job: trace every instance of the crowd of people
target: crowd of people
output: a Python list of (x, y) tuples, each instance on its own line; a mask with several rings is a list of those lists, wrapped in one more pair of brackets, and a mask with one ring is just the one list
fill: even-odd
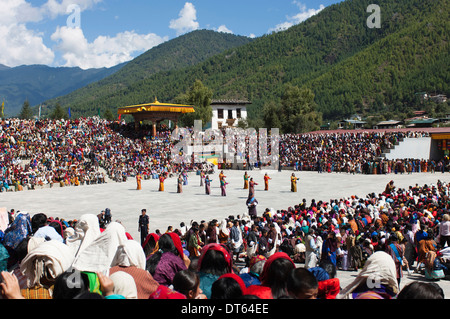
[[(415, 185), (403, 189), (397, 188), (392, 181), (380, 193), (371, 193), (362, 199), (355, 196), (339, 199), (303, 201), (295, 206), (277, 210), (267, 209), (260, 215), (230, 216), (221, 220), (193, 221), (188, 225), (182, 223), (175, 229), (169, 227), (165, 232), (147, 233), (139, 240), (133, 239), (121, 223), (102, 216), (84, 214), (79, 219), (65, 220), (40, 213), (31, 216), (27, 213), (0, 211), (1, 228), (0, 263), (2, 281), (0, 285), (3, 297), (11, 299), (229, 299), (251, 298), (256, 299), (444, 299), (444, 293), (436, 282), (450, 274), (450, 185), (439, 180), (436, 185)], [(349, 285), (342, 286), (336, 270), (356, 271), (356, 277)], [(409, 284), (400, 289), (404, 272), (414, 273), (428, 279)], [(148, 227), (148, 221), (139, 227)]]
[(359, 132), (325, 133), (301, 134), (285, 134), (281, 136), (280, 147), (280, 163), (282, 167), (292, 167), (298, 171), (339, 172), (355, 174), (383, 174), (396, 173), (439, 172), (448, 171), (449, 158), (444, 156), (443, 160), (402, 158), (393, 160), (386, 159), (381, 155), (392, 148), (405, 138), (416, 138), (429, 136), (428, 132), (369, 132), (361, 131)]
[[(415, 185), (405, 189), (398, 189), (390, 182), (382, 192), (368, 194), (364, 199), (354, 196), (338, 199), (304, 201), (295, 206), (277, 210), (266, 209), (261, 216), (251, 213), (219, 220), (199, 221), (160, 233), (148, 233), (148, 221), (143, 208), (140, 240), (132, 238), (120, 222), (89, 214), (69, 221), (41, 213), (31, 216), (27, 213), (0, 211), (0, 247), (1, 289), (4, 298), (48, 299), (98, 298), (119, 299), (226, 299), (249, 298), (276, 299), (337, 298), (380, 299), (425, 297), (444, 298), (442, 290), (434, 283), (415, 283), (399, 289), (404, 271), (421, 274), (430, 280), (439, 280), (450, 274), (450, 241), (449, 184), (440, 181), (435, 185)], [(0, 131), (0, 174), (2, 191), (19, 191), (57, 183), (60, 187), (104, 183), (109, 180), (120, 182), (136, 176), (143, 179), (180, 178), (178, 189), (182, 193), (183, 177), (190, 171), (199, 171), (196, 163), (176, 164), (170, 156), (174, 143), (169, 130), (162, 130), (152, 137), (149, 129), (134, 130), (134, 126), (95, 118), (73, 120), (2, 120)], [(402, 159), (394, 162), (379, 159), (383, 149), (390, 148), (400, 139), (416, 133), (360, 133), (282, 135), (280, 143), (280, 163), (298, 170), (375, 174), (447, 171), (448, 158), (439, 163)], [(357, 271), (357, 278), (344, 288), (336, 276), (337, 269)], [(226, 182), (224, 174), (221, 179), (222, 196), (226, 196)], [(250, 190), (254, 189), (254, 182), (249, 178), (245, 182)], [(253, 198), (249, 195), (248, 206), (254, 204)], [(263, 187), (268, 189), (268, 176)], [(206, 193), (209, 180), (205, 178)]]
[[(153, 137), (151, 127), (143, 125), (136, 131), (133, 124), (115, 121), (111, 122), (97, 117), (68, 120), (35, 120), (3, 119), (0, 124), (0, 191), (18, 191), (56, 185), (63, 187), (104, 183), (108, 181), (122, 182), (139, 175), (143, 179), (157, 179), (161, 177), (177, 177), (184, 171), (195, 171), (199, 165), (193, 161), (180, 163), (174, 161), (171, 153), (176, 142), (171, 137), (171, 131), (167, 128), (162, 128)], [(284, 134), (280, 136), (279, 153), (279, 163), (282, 168), (291, 167), (299, 171), (337, 172), (375, 174), (427, 172), (448, 172), (449, 158), (445, 157), (442, 161), (410, 159), (387, 160), (381, 156), (383, 151), (391, 148), (400, 140), (406, 137), (418, 137), (427, 136), (426, 132), (362, 132), (356, 132), (301, 134)], [(245, 163), (245, 170), (265, 163)], [(248, 153), (245, 158), (249, 159)]]
[(71, 120), (35, 120), (3, 119), (0, 124), (0, 169), (1, 191), (18, 191), (56, 185), (63, 187), (105, 183), (108, 179), (117, 182), (125, 181), (129, 178), (141, 174), (144, 179), (157, 178), (161, 175), (172, 176), (184, 170), (191, 170), (195, 166), (188, 164), (180, 165), (171, 160), (171, 149), (174, 143), (170, 138), (170, 130), (161, 130), (156, 137), (151, 137), (149, 131), (144, 129), (136, 133), (131, 126), (124, 123), (111, 122), (97, 117)]

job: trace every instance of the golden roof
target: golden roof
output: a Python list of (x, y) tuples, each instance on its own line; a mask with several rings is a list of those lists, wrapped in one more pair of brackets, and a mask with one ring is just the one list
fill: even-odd
[(166, 103), (160, 103), (155, 97), (155, 101), (152, 103), (141, 104), (122, 107), (118, 108), (118, 114), (129, 114), (141, 112), (162, 112), (183, 113), (190, 113), (195, 112), (194, 106), (190, 105), (174, 104)]

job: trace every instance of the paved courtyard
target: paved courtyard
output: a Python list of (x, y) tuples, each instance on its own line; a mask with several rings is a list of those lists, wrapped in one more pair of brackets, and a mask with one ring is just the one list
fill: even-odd
[[(176, 178), (166, 179), (164, 192), (158, 192), (158, 180), (147, 180), (142, 182), (142, 189), (137, 191), (135, 179), (122, 183), (110, 182), (106, 184), (64, 187), (57, 186), (31, 191), (0, 193), (0, 206), (28, 212), (32, 215), (41, 212), (53, 217), (59, 217), (67, 220), (76, 219), (87, 213), (97, 214), (106, 208), (110, 208), (114, 220), (119, 220), (136, 240), (139, 240), (138, 219), (142, 208), (146, 208), (150, 218), (150, 231), (159, 230), (164, 233), (170, 224), (176, 229), (183, 220), (188, 226), (191, 220), (208, 221), (214, 218), (219, 219), (233, 215), (241, 215), (247, 211), (245, 203), (249, 191), (243, 189), (243, 171), (224, 170), (228, 184), (226, 197), (221, 197), (218, 176), (218, 170), (210, 176), (213, 180), (210, 195), (205, 195), (204, 187), (200, 187), (200, 178), (194, 173), (189, 174), (189, 184), (184, 186), (181, 194), (176, 192)], [(256, 197), (259, 203), (257, 212), (261, 214), (265, 208), (284, 209), (299, 203), (305, 198), (308, 203), (313, 199), (326, 201), (354, 195), (363, 196), (373, 192), (378, 193), (382, 192), (389, 181), (393, 179), (397, 187), (405, 188), (411, 185), (436, 184), (438, 180), (450, 183), (450, 173), (428, 173), (377, 175), (352, 175), (341, 173), (294, 172), (300, 179), (297, 193), (290, 192), (290, 176), (293, 171), (275, 171), (258, 169), (248, 172), (259, 185), (256, 186)], [(338, 272), (343, 286), (355, 278), (357, 272)], [(444, 288), (447, 298), (450, 298), (450, 281), (442, 280), (438, 283)], [(268, 191), (264, 191), (263, 178), (266, 171), (271, 178)], [(411, 280), (423, 279), (422, 275), (405, 276), (402, 286)]]

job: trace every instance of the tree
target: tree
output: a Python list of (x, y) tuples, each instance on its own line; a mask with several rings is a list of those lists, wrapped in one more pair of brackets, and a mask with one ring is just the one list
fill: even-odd
[(115, 119), (114, 115), (111, 110), (112, 109), (106, 109), (103, 115), (103, 119), (104, 118), (109, 121), (113, 121)]
[(291, 84), (287, 84), (284, 89), (283, 95), (281, 101), (281, 115), (280, 119), (283, 130), (286, 133), (301, 133), (316, 130), (320, 127), (322, 119), (322, 115), (316, 111), (316, 104), (314, 101), (314, 93), (308, 88), (300, 88)]
[(237, 126), (238, 127), (243, 129), (247, 129), (249, 126), (249, 124), (247, 120), (245, 119), (239, 119)]
[(54, 110), (53, 111), (50, 116), (51, 119), (57, 120), (62, 119), (66, 119), (68, 118), (68, 114), (67, 113), (62, 107), (60, 104), (61, 103), (57, 103)]
[(33, 117), (33, 113), (28, 100), (24, 100), (26, 101), (24, 102), (21, 110), (19, 116), (20, 119), (30, 119)]
[(184, 104), (193, 105), (196, 113), (185, 114), (179, 118), (182, 121), (183, 125), (191, 127), (194, 125), (194, 120), (201, 120), (203, 126), (212, 121), (212, 109), (211, 104), (213, 95), (212, 90), (205, 86), (203, 84), (200, 80), (196, 80), (190, 89), (185, 93), (180, 95), (176, 98), (176, 102)]
[(265, 127), (269, 129), (274, 128), (278, 128), (283, 132), (282, 124), (280, 118), (280, 116), (282, 112), (281, 108), (277, 103), (273, 101), (269, 101), (264, 105), (263, 110), (263, 119)]

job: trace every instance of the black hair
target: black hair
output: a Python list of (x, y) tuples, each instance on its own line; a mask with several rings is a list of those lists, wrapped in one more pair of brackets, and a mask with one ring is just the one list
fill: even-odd
[(157, 242), (153, 236), (150, 236), (150, 237), (145, 246), (143, 247), (145, 255), (148, 257), (153, 251), (156, 245), (156, 241)]
[(206, 251), (201, 263), (199, 267), (199, 271), (206, 273), (213, 274), (211, 275), (221, 276), (229, 271), (229, 266), (222, 252), (210, 249)]
[(290, 260), (283, 258), (279, 258), (274, 260), (270, 266), (266, 271), (268, 272), (264, 274), (263, 285), (271, 288), (273, 298), (276, 299), (286, 294), (286, 285), (288, 277), (290, 273), (295, 267)]
[(314, 274), (305, 268), (294, 268), (289, 274), (287, 282), (287, 290), (290, 295), (295, 296), (299, 294), (309, 290), (318, 288), (318, 282)]
[(438, 285), (434, 283), (419, 282), (413, 282), (404, 287), (400, 292), (397, 297), (397, 299), (444, 299), (444, 294), (442, 288)]
[(89, 280), (88, 276), (84, 273), (76, 270), (68, 270), (59, 275), (56, 279), (54, 286), (53, 299), (79, 299), (75, 297), (89, 292)]
[(33, 216), (31, 220), (32, 233), (34, 234), (38, 229), (44, 226), (47, 222), (47, 217), (46, 215), (42, 213), (38, 213)]
[(198, 288), (200, 281), (198, 276), (195, 272), (188, 269), (183, 269), (185, 270), (178, 271), (173, 278), (172, 282), (174, 290), (187, 296), (188, 293), (193, 290)]
[(234, 278), (225, 277), (217, 280), (212, 284), (211, 291), (211, 299), (237, 299), (242, 297), (243, 293), (240, 285)]
[(192, 271), (197, 272), (198, 270), (198, 264), (200, 257), (198, 256), (191, 256), (189, 257), (191, 261), (190, 262), (188, 269)]
[(175, 255), (179, 255), (179, 254), (171, 237), (169, 234), (164, 234), (159, 238), (158, 242), (159, 250), (152, 255), (150, 257), (146, 262), (146, 270), (149, 271), (153, 276), (154, 274), (157, 266), (160, 260), (163, 253), (167, 252), (171, 252), (175, 254)]

